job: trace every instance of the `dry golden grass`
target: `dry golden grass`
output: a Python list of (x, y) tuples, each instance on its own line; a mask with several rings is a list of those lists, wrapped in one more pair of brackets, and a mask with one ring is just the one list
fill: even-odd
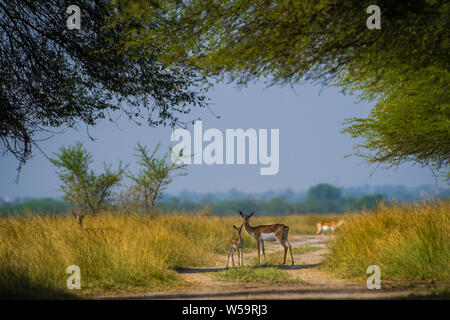
[(341, 277), (367, 278), (366, 270), (369, 265), (379, 265), (382, 279), (403, 279), (450, 280), (450, 201), (441, 201), (430, 204), (414, 204), (395, 207), (385, 206), (380, 206), (377, 210), (349, 216), (346, 222), (337, 233), (335, 241), (331, 243), (331, 253), (327, 259), (326, 269)]
[[(170, 288), (186, 285), (175, 271), (178, 267), (212, 266), (218, 254), (224, 255), (228, 254), (228, 240), (235, 235), (231, 224), (238, 226), (243, 222), (238, 215), (231, 217), (208, 217), (201, 214), (191, 215), (176, 213), (154, 217), (104, 212), (96, 216), (87, 216), (84, 222), (86, 229), (80, 229), (71, 215), (19, 217), (0, 219), (0, 298), (76, 298), (108, 293), (164, 290)], [(375, 212), (345, 216), (347, 221), (337, 233), (336, 241), (332, 245), (330, 256), (325, 267), (335, 274), (345, 277), (366, 277), (365, 271), (368, 265), (377, 264), (381, 267), (382, 278), (419, 279), (448, 279), (450, 250), (449, 227), (450, 202), (441, 202), (431, 205), (409, 206), (403, 208), (391, 207), (382, 207)], [(290, 235), (315, 233), (315, 223), (320, 220), (339, 220), (343, 215), (295, 215), (271, 217), (253, 217), (251, 225), (283, 223), (290, 227)], [(68, 290), (66, 286), (66, 268), (70, 265), (78, 265), (81, 270), (81, 290)], [(256, 242), (244, 231), (245, 248), (256, 248)]]
[[(5, 298), (19, 297), (30, 298), (83, 297), (106, 292), (146, 290), (161, 290), (184, 285), (174, 270), (178, 268), (212, 264), (216, 254), (226, 254), (228, 250), (228, 239), (234, 235), (232, 224), (239, 225), (243, 222), (240, 217), (206, 217), (200, 214), (195, 215), (175, 214), (153, 217), (146, 217), (133, 214), (121, 214), (104, 212), (96, 216), (87, 216), (84, 222), (86, 230), (80, 229), (71, 215), (15, 217), (0, 220), (0, 297)], [(313, 232), (316, 217), (300, 216), (256, 218), (251, 219), (253, 224), (272, 223), (285, 223), (291, 227), (291, 234)], [(66, 268), (70, 265), (80, 266), (82, 290), (67, 290), (66, 285)], [(244, 232), (245, 247), (255, 247), (257, 243)]]

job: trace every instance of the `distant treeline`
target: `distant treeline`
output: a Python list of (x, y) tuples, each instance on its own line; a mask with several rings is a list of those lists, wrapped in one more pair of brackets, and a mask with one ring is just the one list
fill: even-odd
[(369, 209), (376, 207), (379, 203), (386, 200), (385, 195), (367, 195), (359, 197), (343, 196), (340, 189), (327, 184), (320, 184), (309, 189), (305, 199), (301, 201), (292, 202), (283, 197), (278, 197), (267, 199), (248, 199), (221, 201), (213, 203), (200, 203), (187, 200), (181, 200), (175, 197), (167, 199), (159, 205), (160, 210), (165, 211), (190, 210), (200, 210), (206, 207), (210, 210), (212, 215), (226, 215), (235, 213), (241, 210), (248, 212), (254, 211), (260, 215), (279, 215), (303, 213), (342, 213), (366, 208)]
[(66, 211), (71, 205), (71, 204), (65, 201), (51, 198), (40, 198), (36, 199), (30, 199), (19, 203), (15, 202), (9, 203), (3, 203), (0, 207), (0, 215), (2, 216), (9, 215), (13, 214), (22, 215), (32, 212), (47, 213), (58, 213)]
[[(338, 188), (328, 184), (320, 184), (310, 188), (307, 192), (295, 193), (290, 190), (279, 192), (271, 191), (256, 195), (249, 195), (233, 189), (226, 193), (208, 194), (202, 194), (183, 192), (178, 196), (163, 197), (156, 209), (163, 212), (208, 210), (213, 215), (226, 215), (235, 213), (239, 210), (252, 211), (261, 215), (279, 215), (301, 213), (342, 213), (357, 210), (374, 208), (379, 202), (406, 201), (418, 201), (422, 195), (424, 200), (430, 196), (432, 189), (427, 186), (423, 186), (413, 191), (407, 191), (405, 187), (399, 186), (390, 186), (378, 187), (378, 190), (386, 190), (388, 194), (367, 194), (369, 187), (351, 188)], [(51, 213), (58, 213), (66, 211), (71, 205), (66, 201), (50, 198), (41, 198), (7, 203), (3, 203), (0, 207), (0, 215), (17, 214), (22, 215), (28, 212)], [(444, 198), (449, 197), (448, 188), (433, 193), (434, 198)], [(353, 195), (348, 195), (351, 189)], [(398, 197), (401, 193), (405, 197)]]
[[(368, 185), (352, 187), (339, 187), (342, 197), (347, 197), (360, 198), (364, 196), (383, 195), (389, 200), (404, 202), (414, 202), (432, 198), (436, 199), (450, 196), (450, 188), (442, 186), (438, 188), (433, 185), (428, 184), (415, 187), (407, 187), (403, 185), (386, 185), (372, 186)], [(253, 199), (266, 201), (276, 198), (281, 198), (285, 200), (289, 203), (303, 202), (308, 195), (309, 190), (297, 192), (289, 188), (282, 190), (269, 190), (265, 192), (257, 193), (245, 193), (233, 188), (225, 192), (203, 193), (185, 190), (176, 195), (163, 195), (161, 201), (166, 202), (174, 198), (184, 201), (204, 204), (209, 203), (214, 203), (226, 201), (235, 201)]]

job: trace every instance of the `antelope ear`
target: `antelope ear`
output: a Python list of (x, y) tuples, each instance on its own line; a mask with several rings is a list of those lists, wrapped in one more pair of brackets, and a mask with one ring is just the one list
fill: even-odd
[(239, 213), (242, 217), (243, 215), (243, 214), (241, 210), (239, 210)]
[(249, 216), (250, 216), (250, 217), (254, 215), (254, 212), (251, 212)]

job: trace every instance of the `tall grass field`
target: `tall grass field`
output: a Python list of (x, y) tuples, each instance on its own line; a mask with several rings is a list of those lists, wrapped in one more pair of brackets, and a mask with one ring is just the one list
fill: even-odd
[(382, 279), (421, 280), (450, 280), (450, 201), (429, 204), (407, 205), (398, 207), (380, 206), (377, 210), (348, 216), (344, 224), (331, 244), (331, 251), (326, 261), (325, 269), (341, 277), (348, 278), (367, 278), (366, 270), (369, 265), (379, 265)]
[[(0, 298), (76, 298), (121, 291), (162, 290), (185, 285), (174, 270), (180, 268), (214, 264), (216, 254), (226, 255), (228, 251), (228, 239), (235, 236), (232, 225), (241, 225), (242, 220), (239, 216), (233, 217), (207, 217), (200, 215), (173, 214), (154, 217), (131, 214), (121, 214), (105, 212), (98, 215), (85, 217), (85, 229), (80, 229), (71, 215), (13, 217), (0, 219)], [(256, 224), (281, 222), (289, 225), (292, 233), (313, 233), (315, 229), (314, 224), (321, 216), (255, 217), (252, 223)], [(82, 290), (68, 290), (66, 283), (68, 276), (66, 268), (71, 265), (80, 266)], [(256, 248), (256, 242), (243, 232), (246, 248)]]
[[(86, 298), (113, 293), (163, 290), (189, 285), (176, 273), (177, 268), (215, 265), (218, 255), (226, 256), (228, 252), (228, 239), (235, 236), (232, 225), (240, 226), (242, 219), (237, 215), (233, 217), (209, 217), (199, 214), (173, 213), (169, 215), (149, 216), (104, 212), (95, 216), (87, 216), (84, 222), (85, 229), (80, 228), (73, 217), (69, 215), (13, 217), (0, 219), (0, 298), (38, 298), (42, 299), (63, 298)], [(367, 265), (376, 264), (381, 267), (382, 278), (403, 279), (449, 279), (449, 259), (450, 255), (449, 222), (450, 202), (441, 202), (430, 205), (395, 207), (382, 207), (376, 211), (350, 214), (345, 215), (346, 222), (331, 243), (331, 252), (325, 263), (324, 269), (341, 277), (367, 277), (366, 272)], [(315, 223), (320, 220), (338, 220), (342, 215), (294, 215), (271, 217), (253, 217), (251, 225), (279, 223), (287, 224), (290, 228), (290, 235), (301, 234), (315, 234)], [(81, 271), (81, 290), (68, 290), (66, 283), (69, 275), (66, 270), (69, 265), (78, 265)], [(243, 231), (246, 250), (256, 248), (256, 242)]]

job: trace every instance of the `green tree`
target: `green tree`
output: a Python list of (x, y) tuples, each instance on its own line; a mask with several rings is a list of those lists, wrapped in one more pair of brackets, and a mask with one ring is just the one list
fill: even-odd
[[(118, 110), (138, 124), (145, 123), (151, 126), (166, 125), (176, 125), (184, 122), (181, 117), (193, 107), (204, 106), (203, 79), (193, 68), (166, 68), (156, 57), (164, 53), (156, 46), (116, 47), (122, 40), (121, 30), (126, 26), (120, 23), (107, 27), (107, 22), (114, 9), (113, 0), (80, 0), (76, 1), (62, 0), (35, 1), (31, 0), (9, 0), (0, 2), (0, 148), (16, 157), (21, 165), (32, 155), (32, 146), (38, 146), (38, 140), (54, 134), (54, 128), (84, 126), (92, 126), (104, 118), (114, 121), (114, 111)], [(66, 22), (70, 14), (65, 11), (73, 3), (81, 8), (81, 30), (68, 30)]]
[(363, 196), (355, 201), (356, 203), (355, 207), (358, 209), (370, 209), (375, 207), (380, 203), (385, 201), (385, 197), (382, 195), (375, 195), (369, 196), (371, 195), (365, 195), (367, 196)]
[(308, 191), (307, 199), (312, 199), (320, 201), (332, 201), (336, 200), (341, 197), (341, 190), (338, 188), (328, 184), (320, 184), (310, 188)]
[(303, 204), (303, 212), (313, 212), (320, 213), (337, 212), (341, 212), (341, 207), (338, 202), (341, 197), (341, 191), (340, 189), (328, 184), (319, 184), (308, 189), (307, 196)]
[(411, 161), (423, 166), (427, 166), (434, 170), (442, 170), (442, 175), (448, 177), (450, 171), (448, 170), (450, 155), (450, 93), (448, 89), (450, 74), (448, 70), (426, 69), (421, 69), (410, 73), (407, 77), (394, 74), (385, 77), (383, 88), (365, 87), (366, 93), (373, 93), (376, 89), (378, 99), (367, 118), (354, 118), (347, 120), (346, 127), (343, 132), (348, 133), (354, 138), (363, 138), (361, 143), (355, 146), (355, 154), (362, 157), (370, 164), (384, 164), (388, 167), (396, 166), (407, 161)]
[(185, 173), (180, 173), (174, 174), (178, 171), (183, 170), (187, 167), (179, 161), (183, 155), (181, 151), (179, 155), (173, 155), (175, 159), (173, 159), (172, 163), (169, 163), (168, 158), (172, 151), (171, 150), (158, 159), (157, 154), (161, 144), (160, 142), (150, 154), (148, 148), (139, 143), (135, 149), (137, 152), (136, 156), (141, 167), (137, 175), (130, 174), (129, 176), (134, 184), (131, 187), (131, 192), (135, 202), (137, 202), (146, 212), (150, 211), (154, 212), (156, 201), (161, 197), (163, 192), (173, 180), (175, 176), (186, 175)]
[[(200, 68), (208, 75), (228, 79), (244, 85), (255, 79), (265, 78), (271, 84), (289, 84), (303, 80), (338, 86), (364, 100), (376, 103), (369, 117), (364, 119), (350, 119), (345, 130), (356, 138), (363, 138), (364, 142), (357, 146), (357, 155), (363, 155), (369, 163), (397, 165), (404, 161), (410, 161), (439, 170), (448, 171), (450, 152), (450, 130), (449, 84), (450, 44), (448, 31), (450, 27), (450, 2), (442, 0), (423, 0), (401, 1), (384, 0), (370, 1), (333, 0), (315, 1), (216, 0), (166, 1), (159, 3), (158, 11), (164, 13), (156, 28), (144, 28), (155, 17), (149, 14), (148, 2), (143, 0), (121, 0), (132, 8), (121, 13), (121, 21), (134, 17), (133, 21), (140, 21), (144, 27), (135, 26), (123, 30), (123, 41), (128, 45), (156, 44), (165, 50), (162, 62), (175, 65), (179, 63)], [(366, 25), (368, 5), (377, 4), (381, 10), (381, 29), (369, 30)], [(136, 39), (136, 27), (142, 32)]]
[(93, 162), (91, 153), (89, 153), (79, 141), (74, 146), (60, 147), (60, 152), (54, 154), (56, 158), (50, 158), (50, 161), (58, 168), (62, 170), (57, 173), (62, 182), (61, 190), (65, 193), (64, 198), (65, 200), (74, 204), (82, 211), (84, 215), (87, 213), (95, 214), (106, 205), (111, 195), (111, 188), (119, 183), (125, 172), (125, 169), (120, 162), (118, 169), (114, 171), (111, 169), (111, 165), (104, 164), (104, 172), (96, 175), (90, 166)]

